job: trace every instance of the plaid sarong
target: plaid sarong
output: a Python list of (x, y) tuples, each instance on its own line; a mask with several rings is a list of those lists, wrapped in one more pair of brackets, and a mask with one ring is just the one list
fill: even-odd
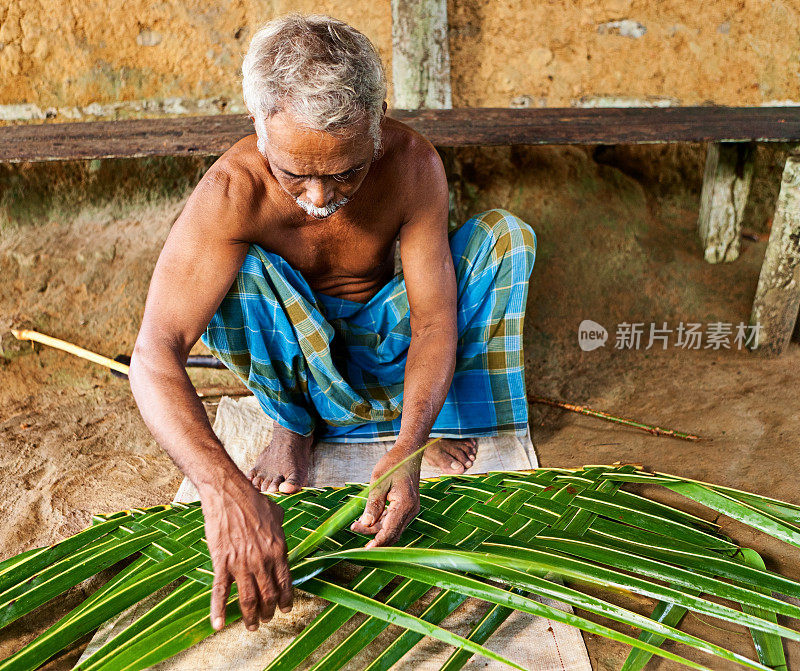
[[(257, 398), (264, 412), (281, 425), (305, 436), (316, 430), (320, 439), (332, 442), (364, 442), (397, 437), (400, 426), (406, 356), (411, 337), (409, 306), (402, 272), (396, 275), (365, 304), (313, 292), (306, 281), (284, 258), (252, 244), (236, 279), (202, 336), (202, 342), (244, 382)], [(493, 209), (474, 216), (449, 236), (457, 281), (458, 342), (454, 377), (443, 407), (434, 424), (431, 436), (460, 437), (492, 435), (509, 431), (522, 435), (527, 429), (527, 408), (522, 351), (522, 330), (529, 278), (535, 259), (536, 237), (530, 226), (505, 210)]]

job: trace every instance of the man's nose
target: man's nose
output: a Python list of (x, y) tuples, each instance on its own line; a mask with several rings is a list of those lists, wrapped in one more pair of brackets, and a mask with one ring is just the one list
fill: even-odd
[(311, 179), (306, 186), (306, 200), (315, 206), (321, 208), (327, 206), (333, 200), (334, 194), (332, 188), (322, 180), (318, 179)]

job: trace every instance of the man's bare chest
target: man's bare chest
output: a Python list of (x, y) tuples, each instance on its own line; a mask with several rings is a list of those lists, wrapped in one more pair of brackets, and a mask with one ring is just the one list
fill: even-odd
[(352, 300), (361, 300), (365, 294), (374, 293), (393, 273), (395, 243), (400, 230), (401, 222), (393, 221), (385, 216), (370, 218), (363, 216), (334, 217), (299, 223), (291, 220), (282, 225), (274, 225), (257, 232), (253, 241), (269, 251), (279, 254), (308, 281), (312, 289), (345, 297), (349, 294), (361, 296)]

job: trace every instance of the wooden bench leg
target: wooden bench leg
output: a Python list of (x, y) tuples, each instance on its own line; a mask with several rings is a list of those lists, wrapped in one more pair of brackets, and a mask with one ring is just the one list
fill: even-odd
[(781, 354), (790, 341), (800, 308), (800, 145), (796, 145), (790, 151), (786, 161), (771, 231), (760, 275), (750, 323), (760, 325), (760, 335), (754, 347), (766, 354)]
[(705, 260), (711, 263), (730, 262), (738, 258), (740, 246), (742, 217), (749, 193), (753, 172), (756, 143), (727, 142), (708, 144), (698, 225)]

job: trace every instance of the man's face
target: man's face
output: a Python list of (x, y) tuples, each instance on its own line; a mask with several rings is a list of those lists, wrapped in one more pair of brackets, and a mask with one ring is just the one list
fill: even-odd
[(347, 203), (364, 181), (373, 157), (374, 146), (366, 120), (356, 123), (346, 137), (338, 137), (324, 131), (314, 130), (302, 126), (288, 112), (279, 112), (265, 120), (266, 137), (262, 145), (273, 175), (281, 186), (307, 214), (316, 218), (326, 218)]

